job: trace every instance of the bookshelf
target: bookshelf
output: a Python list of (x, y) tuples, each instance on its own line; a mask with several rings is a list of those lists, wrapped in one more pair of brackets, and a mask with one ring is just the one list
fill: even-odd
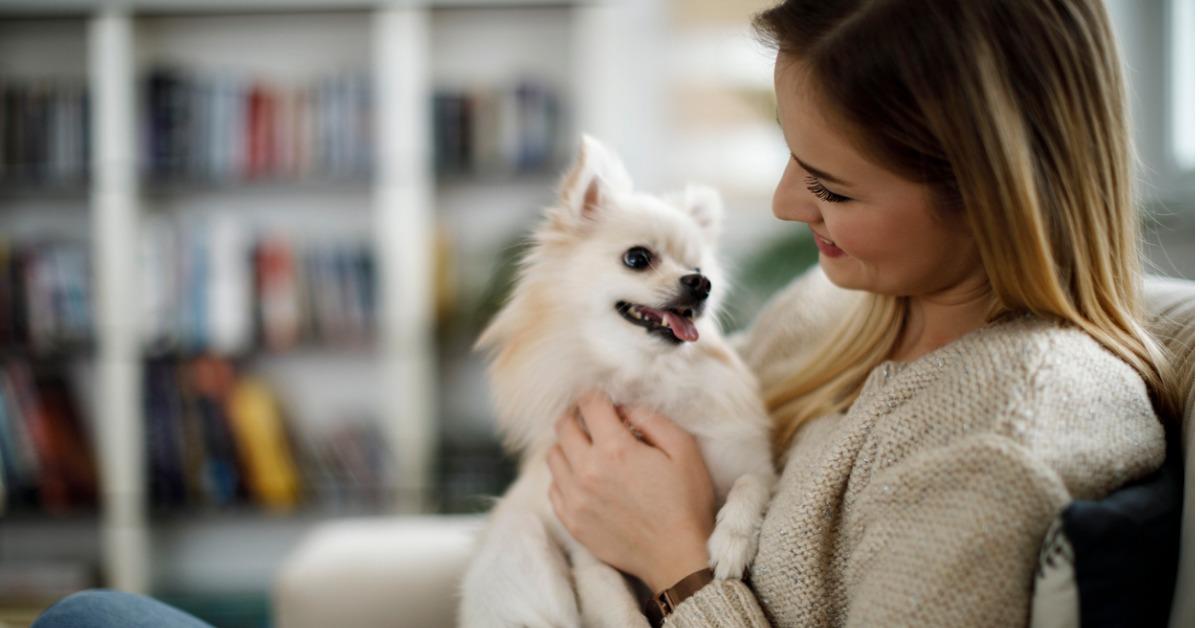
[[(514, 2), (281, 0), (237, 2), (187, 0), (69, 1), (52, 4), (0, 0), (0, 77), (68, 74), (86, 86), (89, 102), (87, 178), (69, 186), (7, 186), (0, 197), (0, 226), (5, 237), (24, 238), (54, 227), (87, 246), (94, 311), (94, 347), (70, 358), (83, 361), (75, 378), (93, 439), (99, 481), (97, 512), (59, 519), (39, 512), (0, 520), (0, 559), (62, 556), (96, 563), (101, 585), (140, 592), (267, 588), (273, 568), (307, 529), (342, 512), (316, 507), (279, 514), (252, 507), (160, 509), (151, 504), (151, 476), (162, 473), (144, 446), (160, 427), (146, 408), (154, 359), (173, 359), (181, 370), (207, 353), (266, 382), (288, 406), (287, 419), (305, 428), (331, 430), (348, 418), (373, 421), (390, 455), (383, 502), (364, 509), (367, 514), (431, 513), (447, 507), (438, 497), (439, 457), (446, 434), (486, 441), (486, 396), (461, 349), (439, 346), (439, 327), (447, 323), (439, 304), (478, 289), (494, 257), (547, 203), (581, 129), (596, 134), (626, 154), (647, 156), (630, 166), (647, 187), (656, 187), (659, 173), (647, 148), (658, 145), (657, 67), (638, 62), (649, 51), (663, 15), (660, 3), (623, 0)], [(336, 246), (366, 252), (372, 268), (369, 334), (353, 342), (303, 341), (277, 351), (261, 344), (253, 313), (226, 320), (211, 312), (199, 336), (179, 332), (179, 317), (154, 308), (153, 294), (172, 288), (175, 266), (188, 266), (195, 245), (215, 272), (269, 237), (285, 242), (299, 259), (306, 251)], [(222, 148), (220, 89), (263, 90), (268, 108), (325, 81), (354, 76), (370, 95), (367, 132), (354, 146), (320, 145), (341, 158), (305, 170), (293, 160), (268, 158), (257, 171)], [(472, 144), (466, 168), (450, 168), (439, 116), (462, 95), (493, 104), (501, 121), (506, 106), (542, 107), (540, 142)], [(161, 85), (183, 86), (207, 133), (175, 137), (150, 124), (171, 109), (152, 100), (175, 93)], [(262, 305), (253, 280), (241, 278), (241, 291), (208, 294), (205, 298)], [(459, 400), (440, 377), (452, 373), (473, 397), (451, 411), (447, 399)], [(353, 126), (354, 98), (334, 96), (340, 121)]]
[[(20, 108), (20, 116), (5, 116), (0, 153), (0, 298), (6, 315), (0, 316), (0, 389), (7, 402), (0, 423), (8, 426), (14, 401), (25, 407), (33, 393), (38, 395), (55, 417), (55, 427), (76, 428), (73, 437), (55, 440), (51, 447), (69, 443), (81, 464), (36, 467), (32, 442), (48, 445), (47, 432), (7, 431), (0, 453), (5, 465), (0, 490), (6, 508), (0, 512), (0, 591), (6, 599), (32, 596), (45, 587), (61, 590), (84, 585), (94, 576), (89, 566), (100, 562), (94, 451), (81, 441), (78, 428), (94, 419), (97, 401), (98, 346), (94, 328), (94, 292), (89, 278), (95, 222), (89, 210), (85, 96), (88, 85), (86, 21), (78, 16), (29, 17), (0, 23), (0, 78), (4, 111)], [(45, 495), (44, 509), (54, 516), (38, 516), (28, 508), (32, 491)], [(27, 304), (26, 319), (17, 324), (8, 305), (18, 299)]]

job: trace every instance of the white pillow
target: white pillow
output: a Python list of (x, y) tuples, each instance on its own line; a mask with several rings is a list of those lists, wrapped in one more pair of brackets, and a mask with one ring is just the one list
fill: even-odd
[(1030, 613), (1030, 628), (1077, 628), (1080, 622), (1079, 609), (1079, 599), (1074, 566), (1074, 552), (1070, 542), (1063, 531), (1061, 516), (1055, 518), (1046, 535), (1041, 548)]

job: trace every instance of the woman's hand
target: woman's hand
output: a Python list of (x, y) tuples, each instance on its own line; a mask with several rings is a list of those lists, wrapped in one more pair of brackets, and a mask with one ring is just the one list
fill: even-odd
[(581, 397), (577, 406), (585, 427), (575, 417), (574, 408), (556, 422), (557, 442), (547, 457), (553, 479), (548, 493), (555, 512), (571, 535), (600, 560), (642, 580), (657, 593), (689, 574), (709, 565), (707, 541), (714, 527), (715, 494), (711, 479), (694, 438), (668, 418), (641, 408), (620, 409), (648, 442), (639, 441), (624, 423), (608, 397), (593, 391)]

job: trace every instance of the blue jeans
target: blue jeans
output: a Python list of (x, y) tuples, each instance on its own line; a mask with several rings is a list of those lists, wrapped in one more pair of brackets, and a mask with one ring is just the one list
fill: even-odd
[(36, 619), (31, 628), (212, 628), (214, 627), (180, 610), (147, 596), (106, 589), (89, 589), (66, 596), (47, 609)]

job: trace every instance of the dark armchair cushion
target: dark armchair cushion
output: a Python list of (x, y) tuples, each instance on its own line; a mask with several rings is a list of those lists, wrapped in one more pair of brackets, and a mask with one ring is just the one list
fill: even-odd
[(1061, 514), (1062, 530), (1073, 552), (1075, 579), (1078, 591), (1080, 626), (1167, 626), (1179, 559), (1179, 546), (1184, 484), (1184, 471), (1178, 443), (1170, 443), (1166, 465), (1150, 475), (1098, 501), (1074, 501)]

